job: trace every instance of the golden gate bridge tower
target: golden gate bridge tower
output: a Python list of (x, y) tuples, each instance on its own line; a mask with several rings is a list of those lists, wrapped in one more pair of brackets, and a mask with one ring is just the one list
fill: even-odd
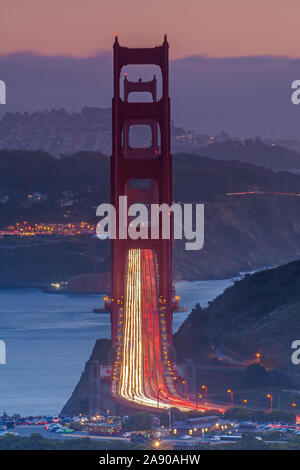
[[(155, 203), (172, 205), (172, 163), (170, 151), (170, 100), (168, 92), (168, 51), (169, 47), (166, 35), (161, 46), (150, 48), (131, 48), (120, 46), (116, 34), (114, 46), (114, 94), (112, 102), (113, 118), (113, 139), (111, 169), (111, 202), (119, 213), (119, 196), (127, 195), (128, 205), (141, 202), (148, 205)], [(167, 315), (167, 334), (170, 345), (172, 341), (172, 310), (174, 306), (172, 302), (172, 239), (144, 240), (117, 239), (111, 241), (111, 316), (113, 345), (117, 332), (117, 326), (120, 307), (125, 295), (125, 280), (126, 262), (128, 251), (133, 248), (152, 249), (156, 255), (159, 282), (159, 296), (165, 303)], [(155, 75), (152, 81), (145, 82), (141, 81), (133, 82), (124, 77), (124, 100), (122, 100), (120, 91), (121, 81), (121, 70), (125, 65), (157, 65), (161, 68), (162, 82), (162, 98), (157, 102), (157, 81)], [(147, 148), (132, 148), (129, 144), (130, 127), (134, 125), (149, 125), (152, 133), (152, 145)], [(135, 92), (150, 92), (152, 97), (152, 102), (128, 102), (129, 94)], [(138, 180), (147, 187), (137, 189), (134, 184)], [(158, 133), (161, 137), (161, 146), (158, 142)], [(117, 233), (119, 233), (119, 228), (117, 219)]]

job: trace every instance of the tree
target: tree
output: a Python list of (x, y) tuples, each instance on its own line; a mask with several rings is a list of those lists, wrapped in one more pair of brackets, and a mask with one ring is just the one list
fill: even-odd
[(265, 421), (270, 422), (281, 422), (287, 424), (295, 424), (296, 420), (296, 416), (292, 413), (287, 411), (279, 410), (272, 410), (274, 411), (266, 412), (265, 415)]
[(151, 429), (152, 425), (152, 416), (151, 414), (146, 412), (139, 411), (134, 414), (130, 416), (124, 425), (124, 430), (129, 430), (127, 431), (136, 430), (147, 430)]
[(269, 379), (268, 374), (264, 367), (262, 365), (258, 364), (251, 364), (251, 365), (247, 367), (245, 374), (245, 386), (248, 388), (258, 388), (267, 386), (269, 383)]
[(264, 420), (265, 416), (265, 412), (261, 410), (254, 410), (244, 407), (235, 407), (227, 410), (224, 415), (225, 419), (242, 421), (246, 420), (250, 420), (254, 421), (259, 420)]

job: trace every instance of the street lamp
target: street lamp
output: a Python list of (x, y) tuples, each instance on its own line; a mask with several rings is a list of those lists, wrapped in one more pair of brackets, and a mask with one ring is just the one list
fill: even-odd
[(186, 385), (185, 386), (186, 391), (185, 392), (186, 398), (187, 400), (188, 390), (188, 385), (186, 380), (182, 380), (182, 384)]
[(197, 412), (199, 409), (199, 399), (201, 399), (203, 397), (202, 394), (197, 394), (196, 398), (197, 406)]
[(208, 395), (207, 386), (206, 385), (202, 385), (202, 389), (206, 390), (205, 391), (205, 395), (206, 403), (207, 406), (207, 393)]
[(162, 389), (158, 388), (157, 393), (157, 407), (159, 410), (159, 399), (161, 390)]
[(261, 353), (258, 352), (258, 354), (257, 352), (255, 356), (259, 364), (261, 360)]
[(230, 388), (229, 390), (228, 388), (227, 393), (230, 393), (231, 397), (231, 408), (233, 405), (233, 392)]
[(273, 395), (271, 394), (267, 394), (267, 395), (266, 397), (270, 399), (270, 411), (274, 410), (273, 409)]
[(295, 409), (297, 406), (297, 404), (296, 403), (292, 403), (290, 404), (292, 411), (294, 407)]
[(248, 400), (247, 399), (243, 399), (241, 404), (243, 405), (241, 406), (245, 406), (248, 402)]

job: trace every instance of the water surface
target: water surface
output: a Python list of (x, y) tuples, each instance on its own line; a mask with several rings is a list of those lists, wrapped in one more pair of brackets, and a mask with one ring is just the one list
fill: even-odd
[[(11, 289), (9, 290), (0, 290), (0, 338), (6, 342), (7, 352), (7, 365), (0, 365), (0, 411), (5, 410), (8, 414), (19, 413), (23, 415), (50, 414), (57, 414), (70, 396), (83, 370), (85, 363), (88, 359), (97, 338), (110, 338), (110, 315), (92, 313), (94, 306), (103, 306), (103, 296), (91, 295), (50, 294), (44, 293), (37, 289)], [(176, 292), (182, 297), (182, 303), (190, 309), (198, 302), (204, 307), (227, 287), (232, 284), (232, 280), (216, 280), (212, 281), (197, 281), (191, 282), (183, 281), (176, 284)], [(188, 312), (174, 314), (173, 330), (176, 331), (187, 316)]]

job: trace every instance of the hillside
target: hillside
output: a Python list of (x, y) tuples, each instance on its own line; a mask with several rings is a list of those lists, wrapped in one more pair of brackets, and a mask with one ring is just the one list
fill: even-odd
[[(187, 252), (184, 248), (184, 242), (174, 241), (174, 279), (197, 280), (202, 279), (228, 278), (243, 272), (282, 264), (300, 258), (300, 175), (283, 172), (275, 172), (246, 163), (235, 161), (224, 161), (187, 154), (182, 154), (174, 156), (173, 167), (173, 185), (174, 201), (205, 204), (205, 241), (203, 250)], [(8, 151), (2, 150), (0, 154), (0, 198), (7, 194), (11, 198), (5, 203), (0, 204), (0, 227), (26, 220), (30, 223), (60, 223), (85, 221), (96, 224), (98, 220), (95, 214), (96, 208), (100, 203), (109, 201), (109, 158), (99, 153), (85, 152), (58, 159), (42, 152)], [(102, 240), (85, 240), (84, 255), (99, 258), (92, 266), (88, 257), (81, 257), (82, 242), (74, 240), (70, 244), (63, 240), (7, 240), (2, 239), (0, 243), (0, 283), (16, 284), (20, 285), (24, 283), (36, 284), (65, 279), (73, 275), (94, 271), (103, 273), (109, 269), (109, 250)], [(38, 190), (47, 196), (46, 202), (27, 205), (27, 196)], [(60, 203), (65, 190), (75, 194), (71, 204), (66, 207)]]
[(253, 140), (248, 139), (243, 142), (230, 140), (220, 143), (214, 143), (208, 146), (199, 148), (199, 154), (222, 160), (238, 160), (242, 162), (246, 162), (272, 169), (276, 171), (290, 169), (300, 169), (300, 155), (294, 151), (277, 145), (271, 146), (264, 143), (259, 139)]
[[(185, 251), (184, 241), (173, 241), (173, 280), (189, 280), (229, 278), (244, 272), (282, 264), (300, 258), (300, 198), (296, 197), (269, 195), (254, 195), (242, 197), (230, 197), (205, 203), (205, 241), (203, 249), (198, 251)], [(25, 238), (6, 237), (0, 240), (0, 285), (38, 285), (44, 283), (64, 280), (82, 273), (106, 272), (110, 270), (109, 242), (93, 238), (75, 239), (45, 236)]]
[[(98, 152), (80, 152), (76, 154), (58, 159), (47, 153), (40, 151), (0, 150), (0, 197), (6, 194), (10, 196), (10, 200), (2, 208), (8, 207), (21, 209), (24, 199), (27, 195), (38, 191), (48, 196), (48, 201), (54, 201), (61, 196), (62, 191), (71, 191), (82, 192), (88, 190), (96, 194), (99, 202), (109, 200), (110, 172), (110, 158)], [(269, 169), (263, 168), (263, 159), (259, 166), (234, 160), (221, 160), (184, 153), (173, 156), (173, 182), (174, 200), (179, 200), (183, 202), (199, 202), (203, 200), (214, 200), (228, 192), (241, 192), (255, 190), (263, 191), (292, 192), (300, 193), (300, 175), (283, 171), (276, 173)]]
[(260, 351), (265, 365), (269, 367), (299, 373), (299, 366), (293, 365), (291, 361), (291, 344), (296, 339), (300, 339), (300, 261), (296, 261), (277, 268), (261, 271), (251, 275), (247, 275), (217, 298), (207, 308), (203, 310), (197, 306), (181, 327), (174, 337), (174, 344), (180, 360), (190, 357), (198, 363), (209, 362), (216, 356), (216, 351), (230, 351), (229, 355), (245, 360), (253, 358), (255, 353)]
[(197, 251), (185, 251), (183, 241), (174, 241), (174, 278), (192, 280), (201, 279), (228, 278), (236, 275), (240, 272), (244, 272), (282, 264), (300, 258), (300, 198), (294, 197), (283, 197), (272, 195), (260, 196), (233, 197), (223, 200), (205, 203), (205, 238), (203, 250)]
[(227, 193), (234, 193), (251, 191), (282, 192), (300, 193), (300, 175), (291, 173), (284, 171), (275, 172), (262, 166), (262, 163), (258, 166), (248, 163), (244, 163), (233, 159), (222, 161), (212, 158), (183, 153), (173, 156), (173, 199), (185, 202), (197, 202), (218, 199)]

